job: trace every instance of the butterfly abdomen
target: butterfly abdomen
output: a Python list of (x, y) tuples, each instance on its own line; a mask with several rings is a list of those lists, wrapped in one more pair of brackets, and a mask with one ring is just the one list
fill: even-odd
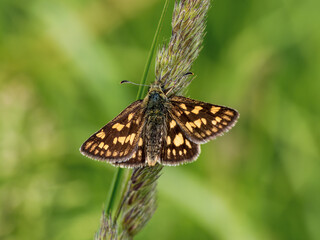
[(150, 93), (147, 105), (146, 112), (146, 117), (145, 126), (143, 131), (145, 139), (145, 148), (146, 160), (149, 166), (153, 166), (159, 161), (163, 143), (163, 140), (166, 133), (165, 129), (166, 123), (166, 109), (165, 105), (167, 100), (160, 95), (159, 92), (155, 91)]

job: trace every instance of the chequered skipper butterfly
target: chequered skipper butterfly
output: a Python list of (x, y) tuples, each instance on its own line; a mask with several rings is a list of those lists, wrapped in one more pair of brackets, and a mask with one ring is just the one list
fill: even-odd
[(91, 136), (88, 140), (84, 142), (80, 149), (81, 153), (90, 158), (108, 162), (116, 166), (125, 167), (132, 167), (153, 166), (157, 163), (164, 165), (177, 165), (194, 161), (200, 153), (200, 145), (224, 133), (234, 126), (237, 120), (239, 115), (236, 110), (222, 106), (215, 105), (176, 95), (168, 96), (168, 90), (163, 89), (157, 84), (153, 84), (149, 89), (147, 96), (142, 100), (135, 101), (110, 122)]

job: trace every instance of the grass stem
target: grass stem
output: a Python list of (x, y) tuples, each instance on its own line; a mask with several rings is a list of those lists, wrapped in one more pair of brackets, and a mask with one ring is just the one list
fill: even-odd
[[(111, 190), (109, 194), (108, 201), (106, 205), (105, 212), (108, 214), (114, 215), (113, 222), (115, 225), (120, 212), (122, 203), (125, 197), (126, 190), (129, 182), (132, 171), (131, 169), (118, 168), (114, 176)], [(140, 83), (143, 85), (140, 85), (137, 95), (137, 100), (142, 98), (145, 86), (143, 86), (145, 84), (150, 68), (151, 63), (155, 50), (158, 38), (161, 28), (164, 17), (168, 6), (169, 0), (166, 0), (158, 24), (149, 52), (147, 60), (143, 74), (142, 79)], [(117, 199), (120, 197), (116, 196), (121, 196), (118, 202)], [(115, 206), (117, 203), (118, 207)]]

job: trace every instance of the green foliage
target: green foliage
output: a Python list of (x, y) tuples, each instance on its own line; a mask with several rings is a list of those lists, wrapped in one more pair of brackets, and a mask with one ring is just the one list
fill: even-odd
[[(319, 147), (320, 131), (317, 125), (319, 119), (320, 59), (319, 2), (314, 0), (306, 1), (214, 1), (209, 13), (204, 47), (191, 70), (198, 76), (190, 85), (187, 96), (200, 100), (233, 107), (241, 113), (240, 120), (231, 132), (216, 140), (202, 146), (202, 153), (197, 162), (180, 167), (164, 168), (159, 183), (158, 209), (149, 224), (137, 235), (137, 239), (320, 239), (320, 174)], [(163, 5), (163, 1), (61, 1), (53, 3), (31, 0), (27, 3), (16, 0), (2, 0), (0, 4), (0, 212), (0, 239), (91, 239), (99, 224), (100, 213), (116, 168), (85, 158), (77, 151), (81, 144), (90, 134), (109, 121), (136, 98), (137, 86), (118, 84), (125, 79), (138, 82), (142, 75), (148, 52)], [(170, 17), (168, 17), (164, 33), (159, 39), (168, 41), (170, 34)], [(154, 81), (154, 73), (150, 73), (149, 82)], [(167, 13), (172, 12), (172, 1)]]

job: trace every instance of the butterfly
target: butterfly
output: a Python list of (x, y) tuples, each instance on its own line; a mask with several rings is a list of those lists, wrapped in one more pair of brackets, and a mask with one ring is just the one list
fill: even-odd
[(168, 96), (166, 90), (162, 89), (160, 85), (155, 84), (150, 86), (148, 93), (145, 98), (134, 102), (121, 112), (120, 114), (85, 141), (80, 149), (81, 153), (90, 158), (108, 162), (115, 166), (133, 168), (147, 166), (153, 166), (157, 163), (171, 166), (191, 162), (197, 159), (200, 153), (200, 145), (221, 135), (233, 127), (239, 116), (236, 110), (226, 107), (203, 102), (180, 96), (174, 95)]

